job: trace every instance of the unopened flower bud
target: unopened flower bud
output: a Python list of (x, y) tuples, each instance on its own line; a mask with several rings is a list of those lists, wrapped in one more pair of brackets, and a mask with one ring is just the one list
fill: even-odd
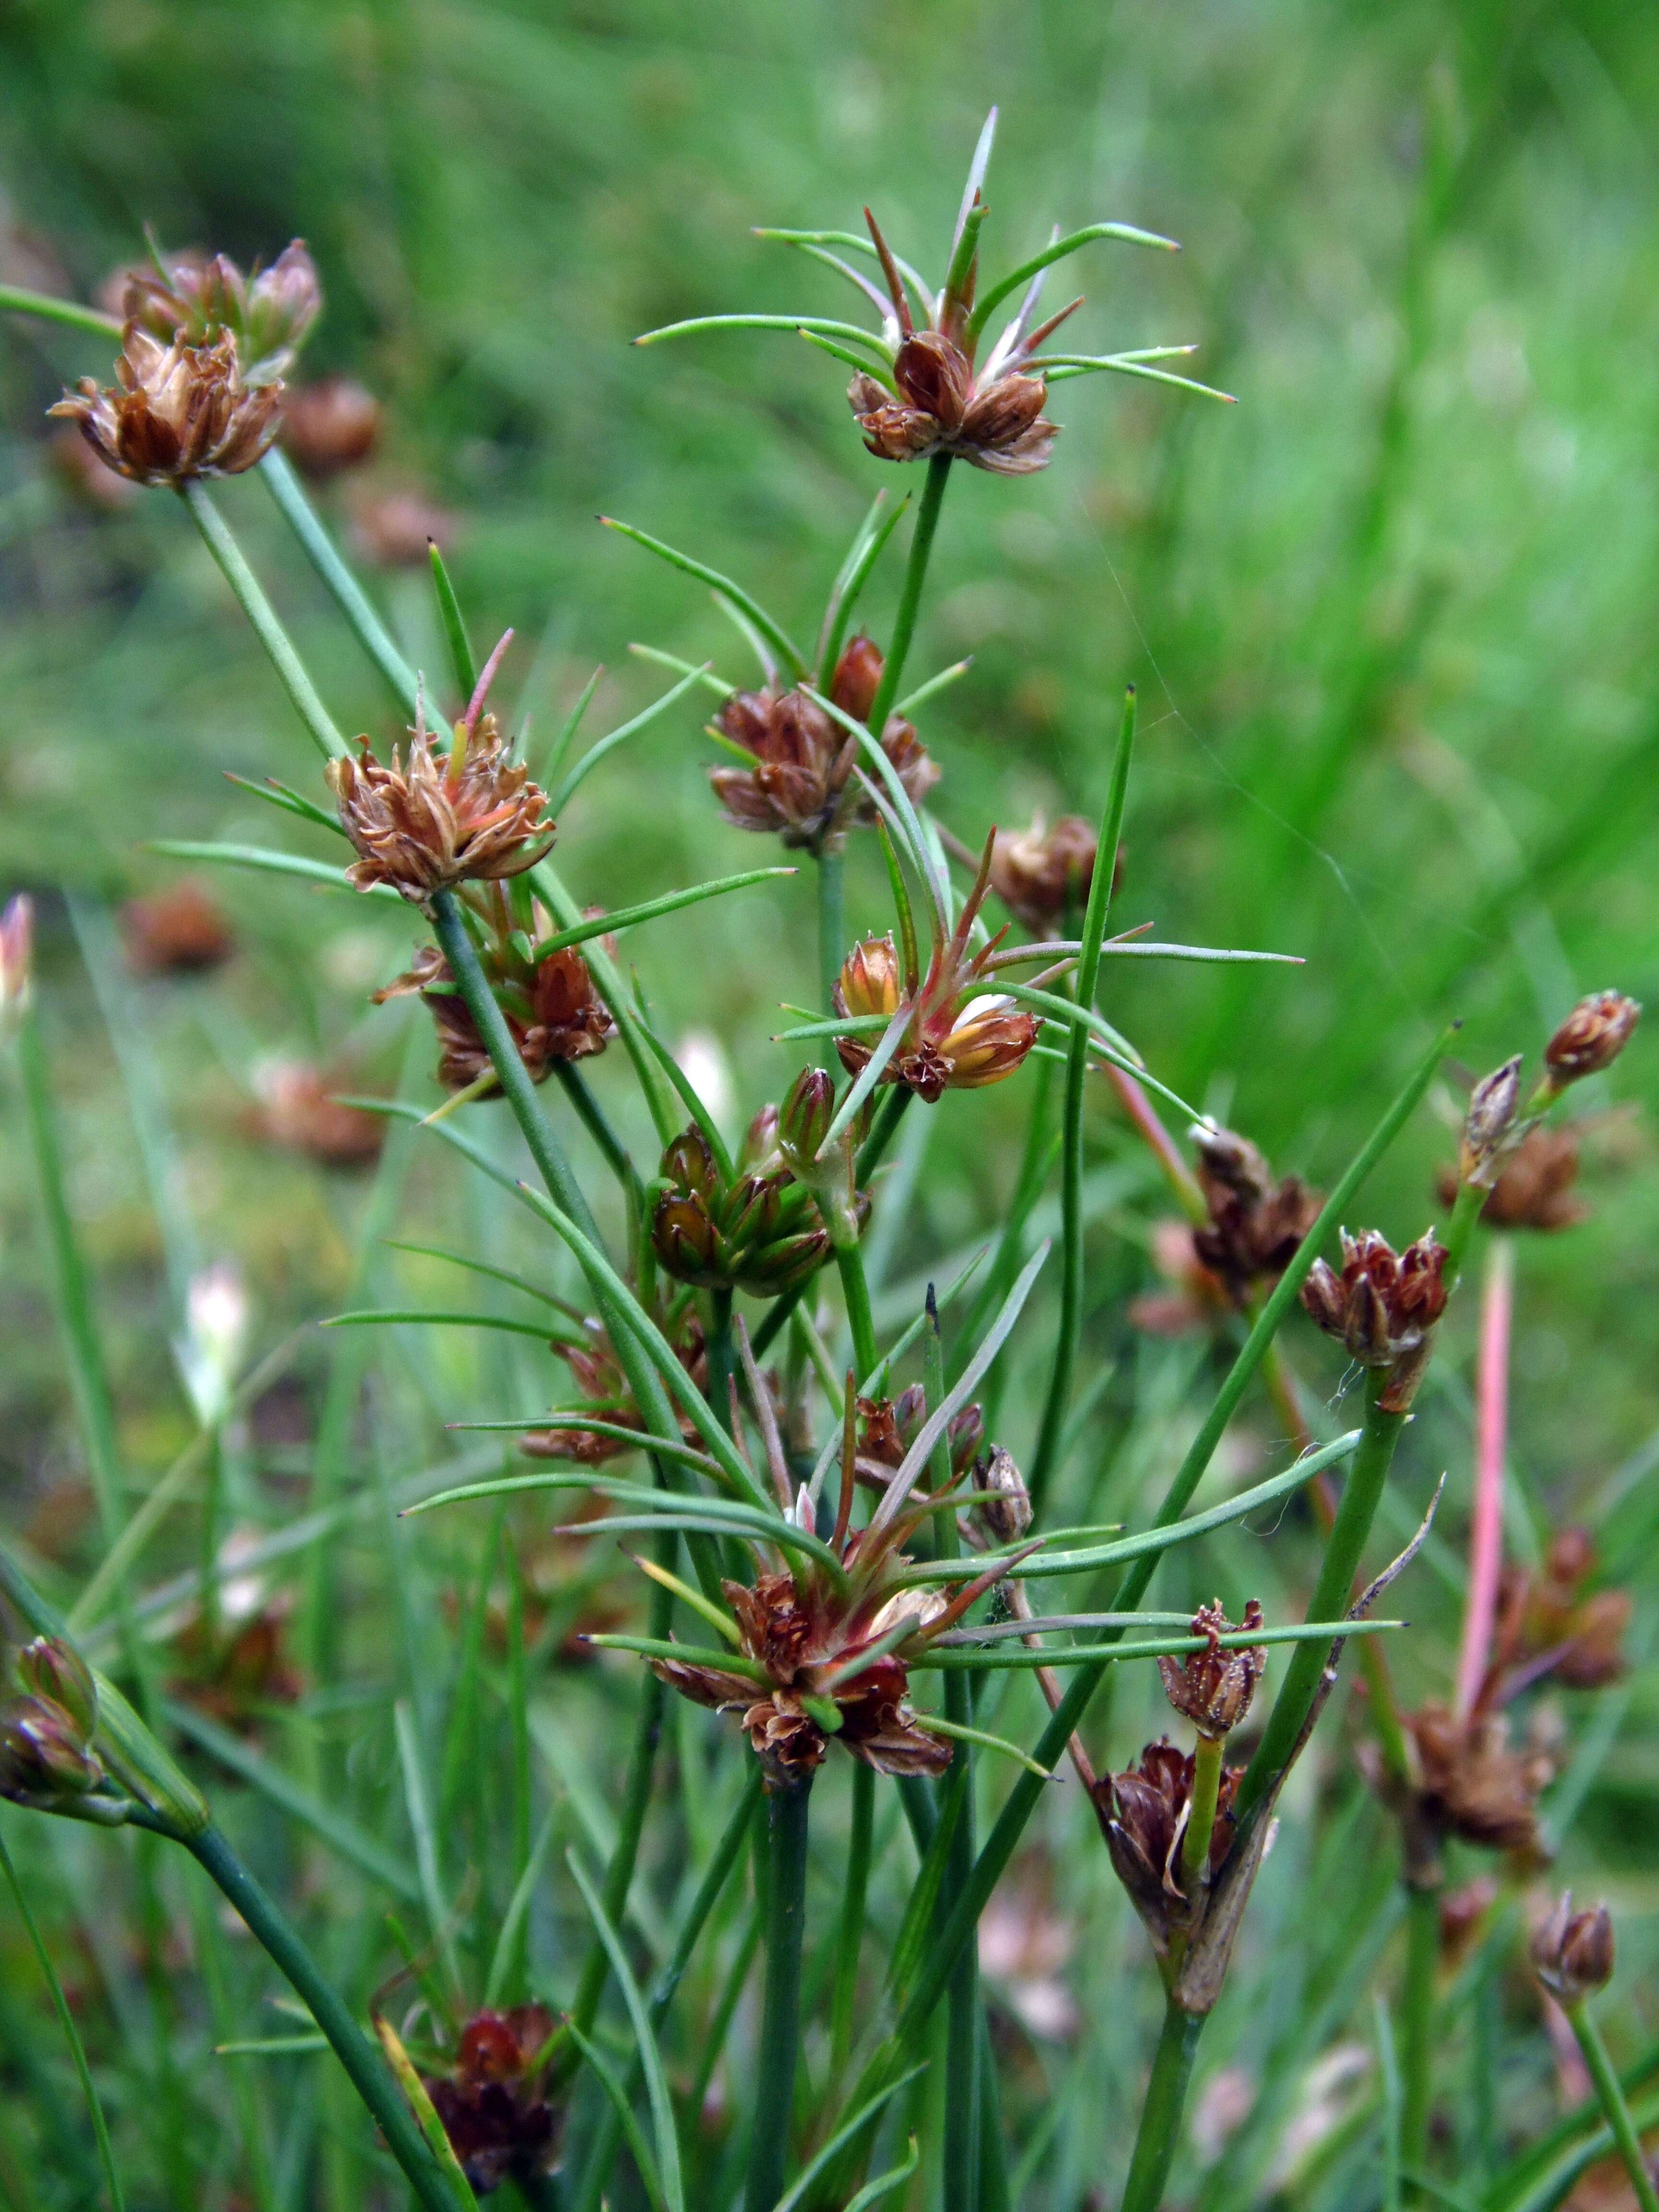
[(92, 1674), (80, 1654), (62, 1639), (41, 1637), (24, 1646), (16, 1659), (16, 1672), (26, 1690), (63, 1708), (84, 1741), (89, 1741), (96, 1723), (97, 1708), (96, 1689)]
[(32, 983), (33, 902), (27, 894), (18, 894), (9, 902), (0, 917), (0, 1042), (14, 1033), (29, 1003)]
[(1511, 1134), (1518, 1105), (1521, 1056), (1517, 1054), (1478, 1083), (1472, 1095), (1464, 1125), (1459, 1155), (1459, 1177), (1464, 1184), (1489, 1190), (1494, 1186), (1512, 1142)]
[(1636, 1001), (1613, 990), (1591, 994), (1577, 1006), (1552, 1036), (1545, 1050), (1548, 1084), (1557, 1093), (1571, 1084), (1605, 1070), (1623, 1051), (1640, 1018), (1641, 1008)]
[(1012, 1545), (1024, 1537), (1031, 1524), (1032, 1510), (1029, 1492), (1023, 1477), (1011, 1454), (1000, 1446), (994, 1447), (988, 1462), (977, 1471), (976, 1487), (995, 1494), (979, 1506), (980, 1516), (991, 1536), (1000, 1544)]
[(1532, 1938), (1531, 1956), (1540, 1982), (1566, 2007), (1576, 2004), (1608, 1983), (1614, 1966), (1614, 1942), (1610, 1917), (1604, 1904), (1574, 1913), (1570, 1890)]
[(866, 722), (884, 667), (884, 654), (866, 633), (860, 631), (845, 647), (833, 672), (829, 694), (835, 705), (858, 722)]
[(801, 1173), (814, 1164), (834, 1118), (836, 1081), (825, 1069), (811, 1068), (803, 1071), (791, 1088), (777, 1115), (778, 1146), (789, 1164)]
[[(1200, 1735), (1218, 1741), (1244, 1719), (1266, 1665), (1267, 1650), (1261, 1646), (1223, 1650), (1218, 1637), (1233, 1630), (1218, 1600), (1212, 1606), (1200, 1607), (1191, 1621), (1193, 1635), (1207, 1638), (1208, 1649), (1181, 1659), (1164, 1655), (1157, 1661), (1166, 1692), (1174, 1708), (1193, 1722)], [(1247, 1602), (1241, 1627), (1247, 1632), (1261, 1627), (1263, 1617), (1260, 1603), (1253, 1599)]]

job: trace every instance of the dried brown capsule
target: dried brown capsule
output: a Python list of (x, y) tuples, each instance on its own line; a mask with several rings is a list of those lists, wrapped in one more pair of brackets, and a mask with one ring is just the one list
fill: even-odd
[[(509, 949), (493, 948), (483, 956), (483, 963), (526, 1071), (534, 1083), (544, 1082), (555, 1066), (601, 1053), (616, 1033), (614, 1022), (596, 993), (587, 964), (576, 947), (567, 947), (532, 965), (518, 958)], [(469, 1007), (455, 989), (447, 962), (438, 947), (421, 947), (410, 969), (371, 997), (375, 1004), (418, 992), (433, 1015), (440, 1047), (438, 1079), (451, 1091), (469, 1089), (493, 1075), (493, 1066)]]
[(47, 411), (76, 422), (88, 442), (108, 466), (132, 480), (153, 486), (178, 485), (188, 479), (243, 472), (255, 465), (273, 443), (279, 425), (279, 384), (252, 385), (245, 380), (234, 339), (227, 333), (209, 344), (165, 343), (129, 324), (116, 365), (116, 386), (102, 389), (89, 377)]
[(1518, 1108), (1521, 1055), (1516, 1054), (1475, 1085), (1466, 1116), (1460, 1147), (1457, 1177), (1462, 1182), (1488, 1190), (1494, 1186), (1513, 1141), (1513, 1128)]
[(1545, 1856), (1535, 1818), (1538, 1798), (1552, 1777), (1553, 1763), (1541, 1752), (1519, 1753), (1509, 1749), (1506, 1726), (1501, 1716), (1476, 1715), (1461, 1721), (1442, 1705), (1431, 1703), (1403, 1717), (1413, 1741), (1420, 1772), (1420, 1808), (1434, 1830), (1472, 1843), (1517, 1854), (1525, 1863), (1540, 1863)]
[(362, 386), (345, 377), (331, 376), (287, 391), (283, 400), (281, 444), (303, 474), (314, 481), (324, 482), (368, 460), (378, 442), (383, 415), (380, 402)]
[(977, 1509), (987, 1532), (995, 1542), (1006, 1546), (1018, 1543), (1028, 1533), (1033, 1517), (1030, 1497), (1024, 1479), (1011, 1454), (1000, 1446), (994, 1448), (988, 1459), (975, 1472), (975, 1487), (995, 1493)]
[[(740, 1288), (758, 1295), (774, 1295), (805, 1279), (829, 1256), (830, 1240), (812, 1192), (779, 1164), (765, 1172), (726, 1173), (702, 1132), (693, 1124), (665, 1148), (659, 1173), (663, 1186), (652, 1212), (651, 1236), (659, 1261), (677, 1279), (710, 1288)], [(860, 1194), (860, 1218), (868, 1212), (868, 1198)]]
[(385, 883), (423, 909), (435, 892), (467, 880), (501, 880), (526, 872), (551, 849), (554, 827), (542, 819), (546, 799), (483, 706), (489, 684), (511, 635), (509, 630), (492, 654), (446, 757), (435, 751), (422, 716), (411, 733), (406, 763), (395, 748), (386, 766), (376, 761), (366, 737), (360, 738), (361, 757), (334, 759), (327, 769), (343, 826), (359, 855), (347, 874), (359, 890)]
[(1547, 1083), (1557, 1092), (1574, 1082), (1604, 1071), (1622, 1053), (1640, 1018), (1640, 1004), (1620, 993), (1609, 989), (1582, 1000), (1553, 1035), (1545, 1050)]
[(1613, 1972), (1615, 1951), (1610, 1916), (1605, 1905), (1574, 1912), (1569, 1890), (1531, 1939), (1532, 1962), (1541, 1983), (1563, 2005), (1571, 2008), (1607, 1984)]
[(1341, 1231), (1343, 1267), (1340, 1275), (1322, 1260), (1316, 1261), (1300, 1292), (1304, 1306), (1323, 1331), (1342, 1340), (1352, 1358), (1367, 1366), (1392, 1370), (1379, 1403), (1383, 1411), (1400, 1412), (1408, 1409), (1426, 1361), (1432, 1330), (1443, 1312), (1449, 1295), (1443, 1276), (1447, 1251), (1435, 1241), (1431, 1229), (1398, 1255), (1379, 1231), (1364, 1231), (1357, 1238)]
[[(1552, 1127), (1540, 1124), (1533, 1127), (1504, 1158), (1481, 1210), (1481, 1220), (1490, 1227), (1555, 1231), (1571, 1227), (1589, 1218), (1589, 1209), (1573, 1194), (1580, 1168), (1581, 1141), (1572, 1127)], [(1459, 1176), (1449, 1167), (1437, 1176), (1437, 1188), (1445, 1203), (1455, 1197)]]
[(1317, 1217), (1323, 1200), (1296, 1176), (1275, 1181), (1266, 1158), (1254, 1145), (1235, 1133), (1206, 1122), (1192, 1131), (1198, 1158), (1198, 1177), (1210, 1218), (1192, 1231), (1191, 1249), (1200, 1265), (1224, 1285), (1233, 1304), (1242, 1309), (1277, 1282)]
[[(736, 692), (726, 702), (718, 721), (722, 734), (752, 757), (751, 768), (717, 767), (708, 774), (728, 820), (738, 828), (779, 834), (786, 846), (815, 848), (835, 822), (870, 823), (877, 812), (867, 797), (846, 808), (842, 798), (858, 753), (857, 743), (805, 690), (767, 688), (758, 692)], [(874, 642), (860, 633), (844, 649), (831, 678), (829, 696), (842, 712), (860, 722), (866, 718), (879, 681), (884, 659)], [(912, 801), (920, 803), (939, 780), (939, 769), (921, 746), (912, 724), (896, 714), (889, 718), (881, 734), (882, 746)]]
[[(991, 887), (1023, 926), (1036, 936), (1047, 935), (1071, 913), (1079, 917), (1089, 896), (1097, 845), (1094, 827), (1083, 817), (1066, 815), (1048, 830), (1039, 817), (1025, 833), (996, 833), (991, 867)], [(1114, 877), (1121, 871), (1121, 848)]]
[(127, 272), (121, 305), (122, 318), (155, 340), (201, 347), (228, 333), (234, 338), (248, 380), (268, 385), (286, 374), (323, 305), (315, 265), (303, 241), (295, 239), (270, 267), (246, 276), (228, 256), (179, 255), (166, 270), (141, 268)]
[(185, 1699), (240, 1734), (252, 1734), (274, 1707), (295, 1704), (303, 1693), (304, 1685), (287, 1648), (289, 1607), (281, 1601), (261, 1604), (235, 1621), (217, 1626), (201, 1614), (194, 1616), (174, 1639), (173, 1647), (182, 1670), (173, 1688)]
[(153, 975), (201, 974), (216, 968), (233, 957), (236, 942), (223, 910), (205, 887), (186, 878), (149, 896), (131, 900), (120, 910), (120, 927), (130, 965), (141, 973)]
[[(1195, 1760), (1164, 1739), (1146, 1747), (1137, 1768), (1103, 1778), (1095, 1786), (1113, 1866), (1147, 1929), (1160, 1960), (1167, 1954), (1172, 1920), (1186, 1900), (1179, 1881), (1181, 1847), (1194, 1788)], [(1212, 1877), (1218, 1871), (1231, 1850), (1236, 1829), (1235, 1802), (1243, 1767), (1223, 1767), (1207, 1862)]]
[(472, 2015), (462, 2031), (451, 2073), (426, 2081), (425, 2087), (467, 2180), (477, 2195), (490, 2192), (509, 2178), (530, 2185), (550, 2170), (557, 2142), (557, 2118), (544, 2091), (544, 2057), (556, 2024), (543, 2006), (532, 2003), (501, 2012), (486, 2008)]
[[(1245, 1717), (1267, 1663), (1267, 1650), (1262, 1645), (1222, 1650), (1218, 1638), (1234, 1631), (1218, 1600), (1212, 1606), (1200, 1607), (1192, 1620), (1192, 1633), (1209, 1639), (1207, 1650), (1180, 1658), (1164, 1655), (1157, 1660), (1166, 1692), (1174, 1709), (1193, 1722), (1201, 1736), (1220, 1741)], [(1247, 1601), (1241, 1627), (1247, 1632), (1261, 1627), (1264, 1617), (1258, 1601)]]

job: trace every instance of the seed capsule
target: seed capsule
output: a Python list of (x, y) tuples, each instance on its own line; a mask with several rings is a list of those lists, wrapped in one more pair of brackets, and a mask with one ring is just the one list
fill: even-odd
[(1610, 1917), (1605, 1904), (1574, 1913), (1569, 1890), (1532, 1939), (1531, 1957), (1540, 1982), (1565, 2005), (1571, 2007), (1607, 1984), (1614, 1966), (1614, 1940)]

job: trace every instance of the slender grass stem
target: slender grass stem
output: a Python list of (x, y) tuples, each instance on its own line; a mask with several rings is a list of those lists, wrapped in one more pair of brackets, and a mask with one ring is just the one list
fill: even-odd
[[(1402, 2002), (1401, 2049), (1401, 2163), (1406, 2173), (1421, 2172), (1426, 2166), (1434, 2081), (1436, 1982), (1439, 1954), (1440, 1886), (1408, 1887), (1406, 1975)], [(1424, 2202), (1422, 2192), (1409, 2186), (1408, 2200)]]
[(357, 640), (386, 682), (398, 704), (407, 710), (414, 705), (416, 674), (404, 659), (363, 589), (337, 549), (286, 454), (276, 447), (259, 463), (258, 471), (308, 560), (337, 605)]
[(301, 720), (326, 759), (345, 755), (347, 743), (328, 713), (297, 653), (224, 520), (201, 482), (187, 477), (179, 486), (179, 494), (238, 602), (257, 635)]
[[(1083, 1223), (1083, 1115), (1090, 1035), (1080, 1022), (1072, 1031), (1068, 1045), (1062, 1129), (1062, 1252), (1060, 1315), (1050, 1382), (1028, 1481), (1034, 1513), (1038, 1513), (1060, 1456), (1080, 1338), (1084, 1287)], [(1085, 1015), (1093, 1010), (1135, 732), (1135, 696), (1132, 687), (1127, 695), (1109, 788), (1103, 815), (1084, 923), (1075, 984), (1076, 1004)]]
[(710, 1291), (710, 1322), (707, 1341), (707, 1367), (709, 1401), (722, 1425), (730, 1425), (732, 1416), (730, 1383), (734, 1370), (732, 1329), (732, 1293), (729, 1288)]
[(873, 1828), (875, 1774), (862, 1760), (852, 1764), (852, 1815), (831, 1999), (831, 2080), (837, 2082), (846, 2066), (852, 2047), (859, 1960), (866, 1915)]
[(1456, 1682), (1455, 1711), (1465, 1718), (1474, 1708), (1487, 1670), (1497, 1613), (1502, 1560), (1504, 1468), (1515, 1250), (1510, 1237), (1498, 1236), (1490, 1240), (1482, 1283), (1477, 1378), (1474, 1501), (1469, 1543), (1469, 1570)]
[(879, 1360), (867, 1282), (855, 1224), (830, 1221), (830, 1229), (842, 1282), (853, 1344), (854, 1369), (860, 1378), (873, 1372)]
[(901, 1122), (914, 1094), (905, 1084), (892, 1085), (877, 1112), (869, 1134), (857, 1156), (855, 1175), (860, 1187), (866, 1186), (895, 1139)]
[(151, 1822), (184, 1844), (200, 1863), (305, 2002), (385, 2137), (387, 2145), (427, 2212), (459, 2212), (460, 2201), (440, 2168), (385, 2060), (368, 2040), (282, 1911), (243, 1865), (221, 1832), (212, 1826), (187, 1837)]
[(1200, 1735), (1195, 1747), (1194, 1778), (1188, 1824), (1183, 1840), (1182, 1860), (1182, 1886), (1189, 1899), (1200, 1896), (1207, 1884), (1210, 1846), (1216, 1815), (1223, 1765), (1224, 1740)]
[(1444, 1239), (1447, 1258), (1443, 1267), (1442, 1278), (1449, 1294), (1461, 1274), (1474, 1231), (1488, 1193), (1467, 1183), (1460, 1186)]
[(767, 1802), (768, 1883), (765, 1906), (765, 1984), (750, 2154), (744, 2204), (745, 2212), (769, 2212), (782, 2192), (787, 2166), (799, 2041), (811, 1778), (798, 1783), (774, 1781)]
[(878, 740), (900, 688), (913, 637), (951, 465), (951, 455), (938, 453), (928, 461), (927, 479), (918, 507), (901, 594), (887, 654), (866, 726)]
[(1146, 2092), (1121, 2204), (1121, 2212), (1158, 2212), (1180, 2133), (1187, 2092), (1204, 2017), (1188, 2014), (1171, 2002), (1168, 2006)]
[[(1410, 1416), (1382, 1410), (1378, 1401), (1385, 1391), (1387, 1370), (1369, 1372), (1363, 1435), (1350, 1466), (1336, 1519), (1324, 1556), (1307, 1617), (1315, 1620), (1337, 1620), (1347, 1610), (1354, 1580), (1400, 1437)], [(1241, 1820), (1268, 1788), (1291, 1755), (1316, 1694), (1328, 1654), (1320, 1642), (1297, 1644), (1261, 1740), (1239, 1787), (1237, 1814)]]
[(831, 835), (817, 854), (817, 942), (821, 1002), (827, 1014), (832, 1007), (835, 990), (845, 952), (845, 841), (840, 835)]
[(125, 2198), (102, 2106), (94, 2087), (81, 2037), (40, 1930), (26, 1891), (18, 1876), (3, 1838), (0, 1838), (0, 1862), (48, 1989), (87, 2105), (113, 2212), (125, 2212)]
[(1625, 2095), (1598, 2029), (1590, 2015), (1584, 2000), (1565, 2008), (1621, 2159), (1643, 2212), (1659, 2212), (1659, 2200)]

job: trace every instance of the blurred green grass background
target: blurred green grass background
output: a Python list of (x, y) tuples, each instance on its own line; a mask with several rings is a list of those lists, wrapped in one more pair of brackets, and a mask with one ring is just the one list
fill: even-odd
[[(744, 673), (735, 641), (698, 589), (594, 526), (604, 509), (697, 550), (805, 629), (882, 467), (861, 453), (834, 366), (787, 336), (714, 337), (641, 353), (628, 339), (673, 316), (728, 307), (835, 307), (836, 279), (749, 235), (753, 222), (853, 224), (866, 198), (914, 256), (936, 257), (984, 107), (1001, 103), (990, 250), (1012, 259), (1061, 222), (1116, 216), (1178, 235), (1179, 258), (1097, 246), (1079, 268), (1088, 344), (1197, 340), (1196, 372), (1240, 394), (1236, 410), (1105, 378), (1056, 390), (1065, 434), (1046, 475), (1011, 485), (957, 471), (915, 669), (973, 653), (973, 672), (928, 714), (944, 819), (975, 843), (989, 823), (1098, 803), (1117, 694), (1136, 681), (1144, 709), (1123, 916), (1194, 940), (1301, 951), (1305, 969), (1132, 971), (1113, 1011), (1171, 1083), (1230, 1114), (1285, 1163), (1328, 1176), (1434, 1022), (1461, 1014), (1471, 1068), (1536, 1041), (1581, 989), (1656, 990), (1655, 437), (1656, 31), (1633, 5), (1008, 7), (734, 4), (695, 21), (672, 5), (24, 4), (0, 21), (0, 143), (12, 276), (92, 292), (153, 223), (164, 240), (270, 256), (295, 232), (311, 241), (330, 299), (307, 369), (349, 369), (389, 404), (380, 477), (456, 511), (455, 572), (481, 637), (511, 621), (522, 640), (508, 671), (546, 730), (603, 660), (597, 732), (655, 691), (626, 645), (642, 638)], [(157, 495), (89, 520), (49, 471), (41, 412), (64, 376), (103, 367), (97, 343), (11, 320), (0, 363), (4, 416), (0, 870), (9, 884), (118, 894), (161, 878), (146, 837), (270, 833), (219, 770), (307, 772), (307, 744), (184, 517)], [(328, 1215), (238, 1140), (238, 1088), (261, 1053), (395, 1066), (399, 1022), (361, 1003), (407, 949), (407, 930), (281, 885), (228, 884), (248, 946), (210, 1021), (161, 1008), (216, 1240), (287, 1271), (296, 1314), (330, 1277)], [(1644, 1131), (1610, 1123), (1596, 1223), (1527, 1254), (1518, 1432), (1549, 1480), (1603, 1471), (1652, 1431), (1656, 1182)], [(561, 833), (574, 887), (609, 903), (766, 857), (713, 817), (694, 714), (662, 721), (587, 786)], [(769, 1033), (777, 998), (810, 990), (805, 886), (708, 908), (632, 942), (648, 988), (724, 1039), (750, 1100), (787, 1078)], [(250, 479), (224, 495), (343, 725), (391, 734), (375, 685)], [(63, 1022), (104, 1242), (119, 1246), (133, 1153), (73, 957), (59, 936)], [(957, 1183), (961, 1232), (984, 1207), (964, 1133), (1014, 1130), (1012, 1093), (947, 1104), (933, 1174)], [(1403, 1237), (1428, 1209), (1431, 1131), (1406, 1146), (1377, 1188), (1377, 1215)], [(419, 658), (437, 660), (423, 586), (393, 574), (381, 595)], [(1653, 1047), (1638, 1039), (1620, 1091), (1651, 1093)], [(878, 886), (866, 868), (854, 914), (874, 919)], [(890, 563), (869, 605), (884, 620), (896, 581)]]

